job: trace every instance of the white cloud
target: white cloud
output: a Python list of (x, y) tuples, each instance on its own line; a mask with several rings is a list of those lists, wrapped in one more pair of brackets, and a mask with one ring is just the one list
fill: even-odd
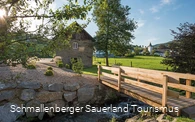
[(159, 11), (159, 7), (157, 6), (152, 6), (154, 7), (150, 8), (150, 11), (153, 13), (155, 13)]
[(164, 5), (172, 3), (171, 2), (171, 0), (161, 0), (161, 5)]
[(160, 17), (156, 17), (153, 19), (157, 20), (160, 20)]
[(152, 13), (156, 13), (160, 11), (159, 10), (163, 8), (164, 6), (168, 5), (174, 1), (172, 0), (160, 0), (162, 1), (158, 4), (154, 6), (149, 9)]
[(145, 12), (141, 9), (139, 9), (140, 14), (144, 14)]
[(145, 24), (145, 20), (139, 19), (137, 22), (138, 28), (140, 28), (144, 26)]

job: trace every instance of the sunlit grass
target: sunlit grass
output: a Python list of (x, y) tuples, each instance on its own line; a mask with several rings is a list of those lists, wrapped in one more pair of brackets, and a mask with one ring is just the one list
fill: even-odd
[[(124, 66), (131, 66), (132, 63), (132, 67), (143, 68), (147, 69), (162, 70), (167, 70), (167, 66), (164, 65), (160, 63), (163, 59), (163, 57), (146, 56), (136, 56), (132, 58), (109, 58), (109, 65), (111, 66), (115, 64), (116, 63), (120, 63)], [(99, 63), (101, 63), (101, 65), (105, 65), (105, 58), (93, 58), (93, 66), (90, 68), (85, 68), (83, 72), (84, 74), (97, 75), (97, 68), (96, 64)]]

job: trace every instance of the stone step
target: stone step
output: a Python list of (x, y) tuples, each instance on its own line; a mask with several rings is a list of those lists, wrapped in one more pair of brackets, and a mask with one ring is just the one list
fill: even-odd
[(184, 116), (189, 117), (187, 118), (195, 119), (195, 105), (188, 107), (181, 110), (181, 115)]

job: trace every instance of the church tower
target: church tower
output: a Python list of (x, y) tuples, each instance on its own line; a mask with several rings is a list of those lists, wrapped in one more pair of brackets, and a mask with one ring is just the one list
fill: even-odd
[(153, 47), (151, 43), (151, 41), (148, 47), (148, 51), (150, 52), (151, 55), (152, 53)]

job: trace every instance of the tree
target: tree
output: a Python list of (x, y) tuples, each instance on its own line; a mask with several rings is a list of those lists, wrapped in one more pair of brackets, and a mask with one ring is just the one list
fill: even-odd
[(95, 2), (95, 5), (93, 13), (94, 17), (94, 21), (95, 21), (99, 29), (96, 33), (96, 40), (95, 44), (97, 45), (97, 50), (101, 50), (105, 52), (106, 62), (107, 67), (109, 65), (108, 58), (108, 51), (113, 52), (122, 48), (127, 45), (130, 45), (131, 39), (134, 37), (131, 32), (135, 30), (133, 29), (136, 29), (136, 22), (133, 20), (128, 18), (129, 14), (130, 7), (121, 5), (120, 0), (97, 0), (97, 2)]
[(170, 52), (169, 57), (167, 57), (161, 62), (164, 64), (172, 67), (174, 71), (185, 73), (190, 73), (195, 74), (195, 23), (193, 24), (187, 23), (183, 23), (185, 24), (180, 24), (180, 27), (176, 28), (178, 29), (178, 32), (177, 32), (173, 30), (171, 31), (173, 36), (174, 36), (174, 42), (173, 40), (170, 44)]
[(156, 50), (154, 48), (151, 53), (154, 57)]
[(150, 55), (150, 51), (149, 53), (147, 46), (145, 49), (144, 47), (143, 54), (144, 55)]
[(114, 50), (110, 53), (112, 53), (116, 56), (123, 56), (127, 53), (128, 53), (130, 49), (131, 51), (131, 46), (129, 45), (118, 45), (119, 49), (118, 47), (117, 50)]
[(166, 45), (164, 44), (160, 44), (158, 48), (161, 49), (167, 49)]
[(141, 50), (141, 48), (137, 46), (135, 47), (134, 48), (135, 55), (139, 55), (139, 54)]
[(165, 51), (165, 57), (169, 57), (170, 56), (170, 52), (168, 51), (169, 50)]
[[(85, 19), (91, 7), (93, 0), (84, 0), (84, 5), (79, 5), (76, 0), (68, 0), (68, 3), (63, 5), (62, 7), (56, 10), (49, 9), (49, 7), (55, 0), (31, 0), (33, 1), (27, 0), (4, 0), (0, 2), (0, 12), (5, 11), (6, 14), (0, 18), (0, 63), (4, 62), (5, 63), (16, 61), (17, 63), (21, 63), (25, 65), (29, 57), (38, 54), (47, 54), (51, 52), (56, 50), (57, 48), (61, 48), (68, 45), (67, 44), (71, 36), (74, 31), (74, 25), (70, 26), (67, 25), (67, 21), (71, 19)], [(45, 45), (44, 48), (37, 49), (37, 44), (32, 41), (30, 41), (34, 39), (40, 41), (44, 41)], [(32, 25), (32, 20), (38, 20), (42, 22), (41, 24), (37, 25), (37, 28), (33, 30), (28, 30)], [(32, 4), (36, 4), (36, 6), (32, 6)]]

